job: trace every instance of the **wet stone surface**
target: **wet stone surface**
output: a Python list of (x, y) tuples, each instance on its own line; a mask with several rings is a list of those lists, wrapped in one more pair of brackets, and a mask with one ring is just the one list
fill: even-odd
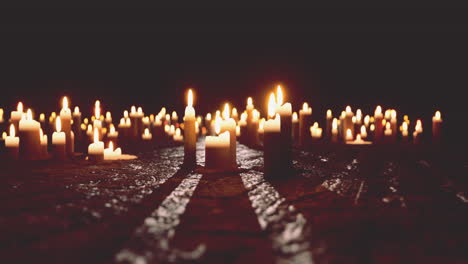
[[(272, 177), (263, 176), (263, 151), (239, 145), (237, 152), (240, 171), (227, 173), (205, 173), (199, 167), (195, 170), (181, 167), (183, 159), (183, 146), (165, 145), (138, 154), (138, 160), (107, 162), (94, 165), (80, 159), (64, 164), (49, 162), (16, 165), (0, 162), (0, 259), (6, 263), (234, 263), (466, 263), (468, 259), (468, 194), (467, 167), (449, 156), (433, 151), (400, 149), (384, 150), (376, 148), (362, 149), (313, 146), (304, 150), (294, 149), (294, 173)], [(197, 149), (198, 166), (203, 166), (204, 156), (203, 143), (199, 142)]]

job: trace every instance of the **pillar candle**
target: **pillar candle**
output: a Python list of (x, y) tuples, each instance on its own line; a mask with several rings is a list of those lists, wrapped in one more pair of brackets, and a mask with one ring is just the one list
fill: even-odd
[(299, 121), (298, 116), (296, 112), (293, 112), (292, 119), (292, 138), (294, 143), (298, 143), (299, 137)]
[(394, 143), (393, 130), (392, 132), (391, 123), (389, 122), (387, 122), (385, 126), (384, 135), (384, 142), (387, 143)]
[(383, 117), (382, 110), (381, 106), (377, 106), (374, 113), (374, 121), (375, 127), (374, 136), (374, 140), (377, 144), (378, 143), (382, 141), (383, 133), (384, 128), (382, 123)]
[(109, 148), (104, 149), (104, 160), (116, 160), (120, 158), (121, 154), (121, 149), (119, 148), (115, 150), (114, 149), (114, 143), (111, 141), (110, 140), (108, 147)]
[(408, 142), (408, 124), (407, 122), (403, 122), (401, 127), (402, 139), (403, 142), (406, 143)]
[(48, 139), (47, 135), (44, 135), (42, 129), (40, 129), (40, 136), (41, 142), (40, 140), (41, 148), (41, 153), (42, 159), (47, 159), (48, 157)]
[(352, 141), (354, 140), (353, 134), (351, 129), (349, 127), (346, 131), (346, 135), (345, 142)]
[[(193, 92), (189, 88), (187, 96), (187, 105), (185, 109), (185, 113), (183, 121), (184, 121), (184, 164), (192, 166), (196, 164), (196, 145), (197, 137), (195, 125), (196, 121), (195, 115), (195, 110), (193, 106)], [(181, 140), (180, 136), (177, 136), (177, 140)], [(180, 129), (179, 132), (180, 134)]]
[(332, 128), (332, 123), (333, 117), (331, 109), (328, 109), (326, 113), (326, 121), (325, 134), (326, 138), (330, 138), (332, 134), (331, 132)]
[(88, 159), (95, 162), (102, 161), (104, 158), (104, 143), (101, 141), (99, 141), (99, 132), (97, 128), (94, 128), (93, 135), (93, 143), (90, 144), (88, 148)]
[(80, 128), (80, 127), (82, 123), (81, 117), (82, 119), (82, 115), (78, 106), (75, 106), (72, 115), (73, 122), (72, 129), (74, 132), (78, 140), (82, 138), (82, 131)]
[(16, 111), (12, 111), (11, 114), (10, 119), (10, 123), (14, 125), (15, 127), (15, 131), (19, 131), (19, 123), (22, 118), (24, 111), (22, 102), (19, 102), (17, 106), (17, 110)]
[(332, 122), (331, 137), (331, 142), (334, 143), (338, 143), (338, 120), (335, 118), (334, 117)]
[(421, 142), (421, 138), (423, 131), (423, 129), (421, 120), (417, 119), (419, 120), (416, 121), (415, 130), (413, 133), (413, 140), (414, 144), (420, 144)]
[(435, 114), (432, 119), (432, 141), (437, 144), (441, 142), (442, 135), (441, 131), (442, 127), (442, 122), (441, 113), (440, 111), (436, 111)]
[(61, 122), (62, 132), (64, 132), (66, 137), (66, 151), (67, 155), (71, 155), (72, 153), (71, 131), (71, 120), (72, 116), (67, 97), (64, 97), (62, 103), (62, 108), (60, 112), (60, 118)]
[(230, 157), (231, 165), (232, 169), (237, 167), (237, 162), (236, 153), (237, 147), (236, 140), (237, 142), (236, 135), (236, 123), (234, 119), (230, 117), (229, 113), (230, 113), (228, 104), (226, 104), (223, 112), (223, 116), (224, 120), (221, 123), (221, 133), (227, 131), (229, 132), (230, 136)]
[(364, 125), (362, 125), (360, 129), (360, 136), (361, 138), (366, 139), (367, 137), (367, 133), (366, 126)]
[(14, 124), (11, 124), (10, 127), (10, 132), (9, 130), (10, 135), (5, 138), (5, 147), (7, 152), (7, 156), (11, 159), (14, 160), (18, 160), (19, 158), (19, 148), (20, 138), (15, 135), (15, 128)]
[(221, 126), (220, 121), (215, 120), (215, 133), (222, 133), (217, 136), (206, 136), (205, 141), (205, 166), (207, 169), (222, 170), (231, 170), (232, 166), (230, 150), (230, 135), (229, 131), (221, 132)]
[(346, 133), (345, 134), (345, 140), (348, 141), (348, 130), (351, 130), (351, 133), (354, 139), (354, 128), (353, 117), (354, 115), (352, 111), (350, 106), (347, 106), (346, 109), (345, 113), (346, 113), (344, 120), (344, 124), (343, 128)]
[(65, 160), (67, 156), (66, 145), (66, 136), (65, 132), (62, 131), (61, 121), (61, 117), (60, 116), (56, 118), (56, 130), (57, 131), (52, 134), (52, 147), (53, 155), (54, 159), (59, 160)]
[(392, 131), (392, 137), (393, 137), (392, 141), (396, 141), (398, 132), (397, 119), (397, 111), (393, 109), (390, 112), (390, 127)]
[(277, 114), (275, 118), (265, 121), (264, 128), (264, 173), (266, 177), (272, 177), (279, 176), (285, 170), (283, 167), (284, 163), (282, 160), (282, 150), (280, 142), (281, 142), (281, 123), (279, 114)]
[(37, 160), (41, 158), (40, 133), (40, 123), (32, 119), (32, 113), (31, 109), (28, 109), (27, 114), (20, 120), (19, 125), (19, 136), (21, 140), (20, 143), (20, 158), (24, 160)]
[(299, 112), (299, 145), (303, 146), (307, 145), (310, 140), (310, 138), (308, 135), (308, 130), (311, 124), (312, 120), (311, 121), (312, 112), (312, 108), (307, 105), (309, 104), (305, 103), (304, 103), (302, 108)]

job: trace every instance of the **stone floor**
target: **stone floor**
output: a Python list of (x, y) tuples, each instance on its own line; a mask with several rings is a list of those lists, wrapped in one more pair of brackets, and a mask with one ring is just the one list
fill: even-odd
[(203, 143), (199, 142), (197, 156), (199, 168), (192, 170), (182, 168), (183, 146), (167, 145), (139, 153), (137, 160), (107, 162), (93, 166), (80, 158), (68, 163), (40, 162), (25, 164), (12, 164), (0, 161), (0, 258), (2, 263), (247, 263), (468, 263), (468, 169), (458, 159), (432, 151), (397, 148), (388, 149), (317, 146), (294, 151), (294, 173), (267, 178), (262, 172), (263, 154), (261, 150), (238, 145), (239, 172), (208, 174), (199, 169), (204, 163)]

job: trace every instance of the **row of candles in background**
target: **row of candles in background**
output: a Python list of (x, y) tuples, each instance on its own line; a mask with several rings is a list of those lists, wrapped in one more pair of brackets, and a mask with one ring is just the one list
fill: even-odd
[[(193, 105), (193, 91), (189, 90), (182, 124), (174, 110), (171, 116), (164, 106), (158, 114), (146, 116), (141, 107), (132, 106), (130, 112), (125, 110), (116, 129), (110, 112), (106, 112), (105, 116), (101, 114), (100, 100), (95, 102), (94, 116), (82, 119), (82, 114), (77, 106), (72, 113), (67, 97), (62, 98), (62, 108), (59, 114), (52, 113), (47, 121), (44, 114), (39, 114), (39, 121), (34, 120), (31, 108), (24, 111), (22, 103), (18, 103), (16, 111), (12, 111), (8, 121), (4, 119), (4, 111), (0, 107), (0, 125), (9, 123), (8, 131), (3, 132), (2, 137), (7, 154), (10, 159), (33, 160), (46, 159), (50, 157), (59, 160), (65, 160), (74, 156), (75, 142), (89, 144), (87, 148), (88, 159), (94, 161), (119, 159), (123, 157), (121, 149), (116, 147), (139, 141), (152, 142), (170, 139), (184, 145), (184, 164), (191, 165), (196, 164), (195, 153), (196, 149), (195, 145), (199, 135), (205, 135), (206, 169), (236, 169), (236, 140), (251, 146), (263, 146), (265, 158), (265, 171), (271, 173), (289, 169), (292, 163), (291, 149), (293, 145), (307, 146), (316, 142), (346, 143), (356, 145), (394, 143), (400, 138), (402, 142), (420, 144), (423, 128), (421, 120), (416, 120), (412, 134), (410, 128), (411, 123), (408, 116), (403, 116), (402, 122), (398, 122), (397, 110), (390, 109), (385, 111), (378, 105), (373, 115), (364, 115), (360, 109), (354, 113), (349, 105), (337, 118), (328, 109), (324, 129), (312, 120), (312, 108), (305, 102), (298, 113), (292, 111), (292, 104), (283, 101), (283, 91), (279, 85), (275, 91), (269, 95), (267, 115), (262, 118), (260, 113), (254, 106), (252, 98), (248, 98), (245, 110), (239, 115), (237, 109), (225, 104), (222, 110), (207, 114), (204, 118), (196, 115)], [(442, 122), (441, 113), (437, 111), (432, 120), (432, 141), (440, 143)], [(48, 135), (53, 134), (49, 143)], [(103, 145), (106, 141), (108, 148)]]

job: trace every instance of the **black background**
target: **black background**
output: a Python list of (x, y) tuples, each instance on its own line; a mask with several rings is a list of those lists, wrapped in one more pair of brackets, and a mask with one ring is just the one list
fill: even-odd
[(324, 118), (326, 108), (332, 108), (337, 112), (349, 104), (370, 114), (377, 104), (398, 109), (400, 115), (409, 114), (411, 119), (422, 118), (426, 132), (430, 133), (430, 119), (435, 110), (441, 109), (450, 141), (466, 143), (467, 116), (465, 92), (467, 85), (468, 42), (464, 10), (402, 9), (203, 9), (160, 8), (140, 10), (107, 9), (55, 10), (45, 9), (1, 10), (0, 73), (0, 105), (10, 111), (19, 100), (40, 112), (58, 111), (59, 97), (69, 95), (73, 105), (79, 105), (85, 113), (90, 113), (94, 100), (100, 99), (106, 111), (111, 110), (116, 118), (133, 104), (143, 106), (147, 113), (157, 113), (162, 106), (181, 111), (185, 103), (184, 92), (189, 86), (196, 90), (196, 110), (201, 113), (214, 110), (225, 101), (233, 102), (238, 108), (243, 108), (247, 96), (253, 96), (257, 106), (262, 110), (268, 94), (278, 82), (284, 85), (286, 100), (292, 102), (296, 111), (304, 100), (310, 102), (317, 117)]

